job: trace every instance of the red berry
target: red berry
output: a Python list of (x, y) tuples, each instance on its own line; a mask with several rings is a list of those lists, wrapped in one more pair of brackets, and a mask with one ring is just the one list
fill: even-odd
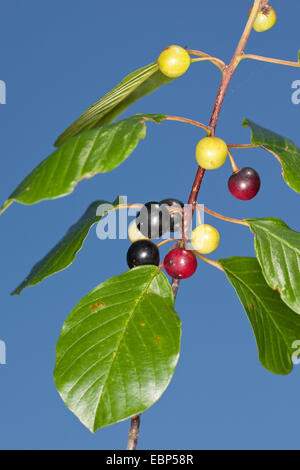
[(191, 277), (197, 269), (197, 260), (195, 255), (190, 251), (186, 250), (182, 248), (174, 248), (167, 254), (164, 260), (164, 267), (166, 271), (172, 278), (179, 279), (185, 279)]
[(260, 178), (258, 173), (254, 169), (249, 167), (245, 167), (232, 174), (228, 181), (228, 187), (231, 194), (238, 199), (243, 200), (249, 200), (253, 198), (258, 192), (260, 188)]

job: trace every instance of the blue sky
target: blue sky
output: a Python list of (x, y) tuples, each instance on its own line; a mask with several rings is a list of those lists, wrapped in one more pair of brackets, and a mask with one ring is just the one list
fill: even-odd
[[(16, 297), (8, 295), (26, 275), (33, 264), (43, 256), (81, 215), (92, 201), (99, 199), (113, 200), (118, 194), (127, 195), (130, 201), (143, 202), (173, 197), (186, 201), (196, 169), (194, 148), (202, 133), (191, 126), (169, 122), (159, 125), (149, 125), (147, 137), (126, 162), (113, 172), (82, 182), (71, 196), (30, 206), (14, 205), (0, 218), (1, 241), (0, 338), (7, 345), (7, 364), (0, 367), (0, 448), (5, 449), (122, 449), (126, 446), (128, 421), (90, 434), (63, 404), (55, 388), (52, 376), (56, 344), (64, 319), (76, 303), (98, 283), (125, 270), (128, 241), (99, 241), (93, 228), (76, 261), (71, 267)], [(19, 1), (11, 0), (2, 4), (0, 38), (2, 46), (0, 79), (7, 84), (7, 105), (0, 105), (1, 135), (0, 141), (1, 171), (0, 200), (4, 200), (27, 173), (52, 151), (55, 138), (83, 111), (130, 72), (153, 61), (166, 45), (176, 44), (202, 50), (228, 61), (240, 36), (251, 4), (251, 0), (206, 2), (170, 0), (146, 2), (133, 0), (129, 2), (85, 0), (41, 2), (37, 0)], [(272, 375), (259, 364), (252, 330), (235, 292), (222, 273), (200, 262), (197, 275), (181, 284), (175, 307), (183, 321), (182, 355), (171, 385), (158, 403), (143, 415), (139, 449), (281, 449), (299, 448), (299, 389), (300, 367), (285, 377)], [(217, 135), (232, 143), (249, 143), (249, 130), (241, 128), (242, 118), (247, 117), (264, 126), (291, 138), (300, 146), (299, 127), (300, 106), (291, 103), (292, 82), (300, 79), (300, 70), (245, 60), (234, 76), (219, 122)], [(198, 200), (217, 212), (238, 218), (277, 216), (300, 232), (299, 210), (300, 197), (283, 182), (278, 162), (259, 150), (244, 150), (233, 153), (239, 166), (253, 166), (261, 175), (262, 187), (258, 197), (246, 203), (234, 199), (227, 191), (227, 179), (231, 172), (229, 161), (220, 169), (206, 175)], [(197, 63), (184, 76), (133, 105), (124, 116), (140, 112), (174, 114), (208, 123), (220, 78), (218, 70), (208, 63)], [(253, 33), (247, 47), (250, 53), (297, 60), (300, 7), (298, 0), (281, 1), (273, 0), (278, 16), (277, 26), (265, 34)], [(245, 228), (209, 219), (221, 232), (221, 243), (213, 259), (234, 256), (253, 256), (253, 239)]]

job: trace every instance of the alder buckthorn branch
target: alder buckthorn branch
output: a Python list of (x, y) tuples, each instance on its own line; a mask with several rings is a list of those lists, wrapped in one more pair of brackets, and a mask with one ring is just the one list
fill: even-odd
[[(223, 271), (222, 266), (217, 262), (208, 259), (203, 256), (198, 251), (192, 252), (185, 249), (186, 235), (189, 229), (194, 211), (197, 205), (197, 198), (205, 172), (205, 168), (199, 164), (201, 163), (208, 168), (217, 168), (223, 164), (227, 156), (228, 148), (225, 143), (221, 139), (210, 141), (209, 146), (213, 142), (219, 145), (219, 151), (214, 154), (215, 160), (204, 159), (208, 155), (202, 152), (203, 142), (198, 145), (196, 155), (199, 166), (193, 183), (188, 202), (193, 208), (185, 219), (183, 211), (182, 221), (183, 235), (182, 241), (177, 243), (175, 248), (171, 249), (159, 267), (164, 267), (167, 272), (172, 278), (172, 290), (175, 298), (178, 291), (180, 279), (190, 277), (195, 271), (197, 267), (196, 257), (197, 257)], [(262, 12), (262, 8), (266, 6), (268, 2), (267, 0), (255, 0), (246, 25), (233, 57), (228, 65), (219, 59), (211, 57), (200, 51), (189, 50), (188, 53), (201, 56), (205, 60), (209, 60), (216, 65), (222, 72), (222, 78), (215, 102), (210, 121), (208, 126), (198, 124), (198, 126), (206, 130), (210, 139), (215, 137), (215, 131), (218, 120), (224, 99), (232, 77), (235, 70), (239, 64), (244, 53), (244, 49), (252, 29), (261, 30), (270, 28), (270, 18), (268, 19), (269, 23), (265, 25), (263, 16), (258, 19), (262, 22), (262, 29), (257, 28), (254, 24), (260, 12), (264, 15), (266, 11), (270, 11), (270, 7), (265, 11)], [(164, 51), (160, 56), (158, 61), (161, 72), (165, 68), (166, 75), (172, 77), (180, 76), (186, 71), (192, 61), (197, 61), (186, 57), (186, 51), (176, 46), (171, 46)], [(246, 225), (246, 221), (239, 221), (210, 211), (210, 214), (227, 221)], [(177, 66), (172, 63), (172, 58), (170, 54), (171, 49), (179, 58)], [(180, 118), (180, 122), (187, 122), (191, 124), (191, 120)], [(135, 428), (134, 417), (131, 422), (131, 428)], [(216, 234), (215, 229), (211, 226), (211, 233)], [(244, 145), (239, 148), (250, 148), (250, 145)], [(275, 23), (276, 19), (275, 13), (275, 22), (271, 17), (271, 22)], [(137, 440), (132, 448), (136, 448)], [(235, 162), (233, 167), (237, 169)], [(239, 171), (235, 173), (239, 176)], [(230, 161), (234, 162), (233, 157)], [(224, 157), (226, 147), (226, 156)], [(198, 227), (203, 228), (200, 224)]]
[[(246, 54), (244, 50), (251, 30), (265, 31), (275, 24), (276, 13), (266, 0), (254, 0), (245, 29), (229, 64), (200, 51), (187, 50), (179, 46), (170, 46), (163, 50), (157, 61), (132, 73), (65, 131), (55, 144), (59, 149), (47, 159), (42, 173), (34, 170), (15, 190), (4, 205), (4, 211), (13, 200), (26, 204), (33, 204), (48, 197), (53, 198), (69, 194), (71, 188), (84, 177), (111, 170), (123, 162), (145, 135), (145, 121), (160, 123), (166, 116), (142, 114), (117, 122), (110, 122), (115, 112), (122, 111), (136, 99), (168, 82), (161, 74), (175, 79), (185, 73), (193, 62), (210, 61), (222, 71), (222, 78), (208, 125), (186, 118), (168, 115), (166, 119), (189, 124), (204, 130), (207, 136), (198, 141), (195, 151), (198, 166), (186, 205), (173, 198), (139, 204), (122, 204), (121, 196), (116, 203), (93, 203), (54, 248), (35, 266), (13, 294), (19, 294), (24, 288), (38, 283), (46, 277), (67, 267), (74, 259), (95, 219), (94, 208), (98, 205), (97, 220), (112, 210), (138, 209), (138, 213), (128, 228), (128, 237), (132, 243), (127, 252), (128, 268), (137, 268), (105, 281), (84, 298), (74, 309), (64, 324), (57, 346), (54, 376), (57, 388), (66, 404), (91, 432), (103, 427), (132, 417), (127, 450), (136, 449), (140, 425), (140, 413), (153, 405), (165, 390), (173, 375), (180, 351), (181, 320), (174, 310), (174, 302), (180, 281), (193, 275), (197, 268), (198, 258), (224, 272), (240, 298), (252, 324), (258, 315), (260, 321), (257, 329), (253, 328), (257, 340), (260, 361), (271, 372), (283, 374), (289, 373), (293, 367), (290, 334), (293, 324), (295, 337), (299, 337), (300, 289), (296, 281), (300, 271), (294, 257), (298, 255), (299, 234), (275, 218), (241, 220), (224, 216), (204, 207), (204, 212), (226, 222), (248, 226), (256, 238), (255, 250), (256, 258), (236, 257), (214, 261), (203, 256), (217, 249), (221, 237), (217, 229), (201, 220), (199, 209), (203, 207), (196, 203), (205, 172), (221, 167), (229, 156), (233, 170), (228, 182), (228, 188), (233, 197), (247, 201), (256, 195), (260, 187), (260, 176), (250, 167), (238, 168), (230, 150), (253, 148), (253, 144), (228, 144), (215, 134), (224, 99), (232, 77), (242, 59), (247, 58), (290, 65), (290, 61), (282, 61)], [(259, 136), (259, 142), (275, 150), (280, 147), (283, 165), (289, 162), (294, 182), (283, 171), (283, 177), (292, 188), (300, 193), (299, 170), (294, 160), (285, 155), (283, 142), (288, 146), (288, 141), (274, 133), (269, 146), (270, 132), (246, 119), (245, 124), (252, 129), (252, 142)], [(51, 178), (60, 174), (63, 168), (66, 178), (53, 186)], [(168, 253), (161, 262), (159, 248), (170, 242)], [(277, 348), (266, 348), (265, 340), (274, 336)], [(188, 240), (193, 214), (198, 215), (196, 227)], [(168, 281), (161, 271), (163, 267), (172, 279), (172, 292)], [(66, 171), (74, 164), (78, 174), (74, 181), (73, 174)], [(274, 327), (273, 316), (282, 318), (282, 322)], [(261, 145), (256, 145), (272, 154), (281, 162), (279, 156)], [(61, 157), (62, 167), (55, 164), (57, 156)], [(151, 240), (163, 238), (156, 244)], [(153, 389), (153, 376), (157, 379)], [(88, 158), (88, 175), (85, 163)], [(75, 321), (76, 327), (69, 336)], [(110, 123), (102, 130), (104, 122)], [(294, 147), (296, 156), (300, 151)], [(126, 379), (120, 381), (120, 374)]]
[[(258, 13), (268, 2), (264, 0), (255, 0), (247, 22), (241, 37), (234, 54), (229, 64), (224, 67), (222, 78), (214, 105), (209, 125), (211, 132), (211, 137), (214, 136), (219, 116), (221, 111), (225, 96), (235, 70), (240, 62), (240, 58), (244, 53), (244, 49), (246, 45)], [(184, 238), (187, 232), (188, 233), (194, 209), (196, 208), (198, 195), (205, 172), (203, 167), (199, 166), (194, 180), (188, 201), (188, 204), (192, 204), (193, 209), (186, 219), (188, 220), (183, 220)], [(172, 288), (174, 294), (176, 297), (179, 286), (179, 282), (172, 281)]]
[(135, 450), (137, 446), (139, 432), (140, 428), (141, 414), (137, 414), (139, 415), (132, 416), (131, 419), (131, 424), (128, 437), (128, 441), (127, 445), (126, 450)]

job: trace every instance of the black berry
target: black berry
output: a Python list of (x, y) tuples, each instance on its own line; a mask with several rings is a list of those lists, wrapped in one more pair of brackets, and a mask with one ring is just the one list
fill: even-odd
[(245, 167), (232, 174), (228, 181), (228, 187), (231, 194), (238, 199), (243, 200), (249, 200), (256, 196), (260, 188), (260, 178), (258, 174), (254, 169), (249, 167)]
[(169, 213), (167, 207), (160, 205), (157, 201), (152, 201), (146, 203), (138, 214), (136, 220), (138, 230), (147, 238), (160, 238), (169, 228)]
[(149, 240), (140, 240), (133, 243), (129, 248), (127, 254), (127, 261), (129, 268), (133, 268), (137, 266), (146, 265), (154, 265), (158, 266), (160, 261), (159, 250), (155, 244)]
[[(162, 205), (166, 205), (169, 209), (170, 210), (171, 208), (170, 219), (170, 227), (169, 229), (171, 233), (175, 232), (176, 231), (181, 231), (182, 227), (182, 213), (180, 209), (184, 208), (184, 204), (180, 201), (176, 199), (170, 198), (168, 198), (163, 200), (159, 203)], [(176, 211), (172, 212), (173, 208)]]

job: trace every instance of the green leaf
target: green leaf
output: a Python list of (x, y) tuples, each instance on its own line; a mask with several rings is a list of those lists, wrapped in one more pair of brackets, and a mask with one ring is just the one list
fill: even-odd
[(90, 178), (99, 173), (109, 172), (121, 164), (133, 151), (140, 140), (146, 136), (146, 121), (160, 122), (165, 119), (165, 115), (137, 115), (127, 119), (96, 129), (85, 132), (69, 140), (36, 167), (19, 185), (13, 192), (3, 206), (0, 215), (14, 200), (23, 204), (33, 204), (46, 199), (52, 199), (64, 196), (71, 193), (79, 182), (85, 178)]
[[(68, 267), (74, 260), (77, 254), (80, 250), (91, 228), (95, 223), (99, 222), (108, 211), (103, 211), (100, 216), (97, 210), (101, 205), (111, 205), (108, 201), (99, 200), (92, 203), (80, 219), (72, 226), (69, 229), (63, 238), (52, 248), (50, 252), (37, 263), (33, 267), (29, 274), (19, 286), (13, 291), (11, 295), (19, 295), (24, 288), (35, 285), (39, 283), (44, 279)], [(122, 204), (122, 200), (119, 196), (112, 204), (114, 206)]]
[(127, 76), (112, 90), (104, 96), (101, 100), (94, 104), (86, 111), (70, 126), (59, 136), (55, 143), (55, 146), (60, 146), (70, 138), (86, 130), (102, 126), (111, 122), (127, 108), (133, 103), (144, 96), (154, 91), (161, 86), (174, 80), (163, 75), (158, 69), (157, 61), (136, 71)]
[(174, 309), (174, 298), (171, 287), (165, 275), (156, 266), (142, 266), (110, 279), (101, 284), (80, 301), (70, 314), (63, 326), (56, 350), (56, 362), (54, 375), (57, 388), (63, 400), (68, 407), (92, 433), (102, 427), (121, 421), (146, 410), (158, 400), (167, 387), (173, 375), (179, 357), (181, 328), (180, 320)]
[(264, 219), (250, 219), (246, 220), (251, 230), (255, 235), (255, 249), (257, 257), (261, 266), (264, 277), (271, 288), (279, 291), (282, 299), (291, 309), (300, 314), (300, 250), (300, 233), (289, 228), (282, 220), (275, 218), (266, 218)]
[(298, 61), (300, 64), (300, 49), (298, 52)]
[(295, 353), (293, 346), (293, 342), (300, 339), (300, 317), (285, 305), (281, 300), (279, 294), (268, 286), (262, 274), (260, 266), (256, 258), (234, 257), (233, 258), (223, 259), (219, 261), (224, 269), (228, 279), (235, 289), (243, 305), (255, 335), (259, 356), (259, 360), (266, 369), (274, 373), (284, 375), (290, 373), (293, 367), (292, 357)]
[(282, 175), (286, 183), (295, 191), (299, 193), (300, 191), (300, 149), (290, 140), (262, 127), (247, 119), (244, 119), (243, 123), (243, 127), (248, 127), (252, 130), (251, 142), (256, 146), (262, 146), (275, 154), (282, 166)]

